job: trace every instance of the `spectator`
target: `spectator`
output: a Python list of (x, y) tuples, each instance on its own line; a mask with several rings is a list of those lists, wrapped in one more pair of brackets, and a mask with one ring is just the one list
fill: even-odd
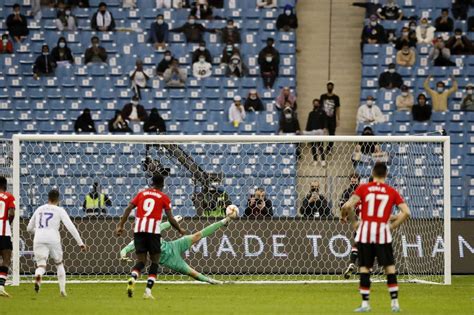
[(277, 6), (277, 0), (256, 0), (256, 4), (257, 8), (276, 8)]
[(383, 20), (401, 20), (403, 17), (403, 13), (399, 6), (395, 3), (395, 0), (387, 0), (387, 3), (377, 10), (377, 14), (380, 19)]
[(470, 111), (474, 111), (474, 96), (473, 98), (474, 85), (471, 83), (469, 83), (466, 87), (466, 94), (462, 101), (461, 106), (461, 110)]
[(244, 217), (251, 219), (258, 219), (269, 218), (273, 217), (273, 207), (272, 203), (270, 199), (266, 198), (266, 194), (264, 188), (260, 187), (256, 189), (254, 194), (248, 199), (247, 206), (244, 213)]
[(455, 66), (456, 64), (450, 60), (451, 53), (449, 49), (446, 47), (444, 42), (441, 37), (439, 37), (432, 48), (431, 49), (428, 58), (431, 61), (434, 66), (446, 67), (447, 66)]
[(86, 48), (84, 62), (86, 64), (93, 62), (94, 63), (106, 63), (107, 61), (107, 53), (105, 49), (99, 45), (99, 39), (97, 36), (93, 36), (91, 39), (92, 46), (87, 49)]
[(436, 84), (436, 90), (430, 89), (429, 82), (432, 77), (430, 74), (424, 82), (424, 87), (425, 91), (429, 94), (432, 100), (433, 106), (433, 111), (437, 112), (448, 111), (448, 97), (453, 93), (457, 91), (458, 85), (453, 75), (451, 77), (453, 85), (450, 89), (446, 90), (445, 87), (445, 83), (442, 81), (438, 81)]
[(198, 19), (205, 20), (212, 20), (213, 18), (213, 13), (212, 9), (209, 5), (207, 0), (197, 0), (192, 4), (192, 8), (190, 14), (194, 16)]
[(8, 16), (6, 22), (7, 28), (10, 35), (17, 43), (21, 43), (29, 35), (29, 31), (26, 17), (20, 13), (20, 4), (13, 4), (13, 13)]
[(193, 54), (192, 55), (192, 63), (198, 62), (200, 57), (200, 56), (204, 56), (207, 63), (212, 63), (212, 57), (209, 50), (206, 47), (206, 42), (203, 41), (199, 43), (199, 45), (198, 49), (194, 50)]
[(115, 27), (115, 21), (111, 12), (107, 10), (107, 5), (103, 2), (102, 1), (99, 5), (98, 10), (99, 11), (95, 12), (91, 19), (91, 28), (96, 31), (100, 31), (105, 32), (114, 31)]
[[(328, 119), (328, 123), (327, 126), (329, 135), (335, 135), (336, 129), (340, 124), (340, 100), (339, 96), (333, 93), (335, 85), (333, 81), (327, 81), (327, 93), (320, 96), (320, 102), (322, 107), (325, 112)], [(327, 148), (327, 155), (331, 151), (333, 146), (333, 142), (329, 142)]]
[(83, 112), (77, 119), (75, 122), (74, 129), (76, 133), (96, 133), (95, 124), (92, 118), (91, 113), (89, 108), (85, 108)]
[(416, 38), (410, 37), (410, 29), (407, 27), (403, 27), (401, 33), (400, 37), (398, 37), (396, 43), (395, 42), (395, 47), (398, 51), (402, 49), (404, 45), (408, 45), (411, 48), (416, 48), (416, 44), (417, 42)]
[(211, 7), (218, 8), (222, 8), (220, 9), (224, 8), (224, 0), (209, 0), (208, 3)]
[(297, 108), (296, 97), (293, 93), (292, 94), (290, 88), (286, 86), (282, 88), (278, 97), (277, 97), (275, 101), (275, 105), (277, 109), (282, 110), (289, 102), (289, 106), (294, 110), (298, 109)]
[(234, 24), (234, 20), (228, 18), (226, 26), (224, 27), (220, 30), (222, 43), (228, 45), (240, 44), (241, 42), (241, 38), (240, 31)]
[(148, 115), (145, 109), (142, 105), (139, 104), (139, 100), (137, 96), (133, 96), (131, 102), (126, 104), (123, 108), (121, 112), (121, 115), (124, 120), (129, 121), (137, 122), (141, 121), (143, 122), (147, 120)]
[(244, 107), (241, 104), (241, 97), (237, 95), (238, 96), (234, 96), (233, 102), (230, 106), (228, 116), (230, 124), (231, 123), (237, 128), (241, 122), (242, 123), (245, 120), (246, 114)]
[(166, 8), (167, 9), (173, 8), (178, 9), (185, 7), (186, 3), (186, 1), (184, 0), (156, 0), (156, 5), (158, 9)]
[(230, 60), (232, 56), (237, 55), (242, 59), (241, 54), (239, 49), (233, 45), (227, 44), (224, 48), (222, 53), (221, 60), (221, 65), (225, 65), (230, 63)]
[(294, 9), (292, 5), (288, 4), (284, 6), (284, 12), (278, 16), (276, 23), (276, 28), (280, 31), (289, 32), (294, 30), (297, 29), (298, 25), (298, 20), (296, 14), (294, 13)]
[(386, 36), (386, 32), (383, 26), (378, 23), (378, 20), (376, 15), (372, 15), (370, 18), (369, 23), (368, 25), (364, 26), (361, 37), (361, 49), (364, 44), (382, 44), (387, 42)]
[(263, 111), (264, 109), (263, 103), (262, 103), (261, 99), (260, 99), (256, 89), (251, 89), (253, 90), (250, 90), (247, 98), (245, 102), (244, 107), (245, 111), (249, 112), (258, 111)]
[(278, 77), (279, 71), (279, 66), (272, 55), (268, 53), (263, 60), (263, 61), (259, 59), (259, 63), (261, 76), (263, 80), (263, 84), (265, 88), (270, 89), (272, 89), (277, 77)]
[(131, 87), (133, 91), (138, 98), (138, 99), (142, 99), (141, 96), (141, 89), (143, 89), (147, 87), (147, 82), (150, 78), (151, 74), (147, 71), (143, 69), (143, 64), (142, 60), (138, 59), (136, 61), (136, 65), (135, 69), (130, 72), (130, 75)]
[(400, 88), (403, 83), (403, 80), (400, 74), (396, 72), (396, 67), (394, 63), (392, 63), (388, 65), (388, 71), (383, 72), (379, 77), (379, 88), (392, 89), (396, 88)]
[(124, 132), (128, 133), (132, 132), (132, 131), (128, 125), (128, 124), (123, 118), (121, 113), (122, 112), (117, 110), (114, 117), (108, 122), (108, 129), (110, 133), (119, 133)]
[(453, 16), (455, 19), (466, 20), (467, 18), (467, 14), (469, 10), (469, 5), (473, 5), (471, 0), (455, 0), (451, 7)]
[[(296, 112), (289, 106), (289, 102), (288, 104), (282, 111), (279, 123), (279, 133), (282, 134), (294, 134), (298, 135), (301, 134), (300, 126)], [(297, 155), (299, 155), (298, 152)]]
[(302, 205), (300, 209), (300, 213), (303, 217), (308, 218), (328, 218), (332, 216), (331, 211), (329, 204), (327, 200), (320, 192), (320, 184), (317, 180), (310, 183), (310, 191), (305, 197), (303, 201)]
[(401, 90), (401, 94), (396, 97), (396, 106), (398, 111), (411, 111), (412, 108), (414, 104), (414, 99), (413, 94), (409, 93), (409, 89), (406, 85), (402, 85)]
[(68, 48), (67, 43), (65, 37), (60, 37), (58, 41), (57, 46), (52, 50), (51, 54), (52, 58), (56, 64), (72, 64), (74, 63), (74, 59), (71, 50)]
[(472, 43), (467, 37), (462, 35), (462, 30), (460, 29), (456, 29), (455, 32), (454, 36), (451, 36), (446, 45), (450, 50), (452, 55), (467, 55), (472, 53), (473, 49)]
[(399, 66), (408, 67), (410, 67), (414, 65), (416, 61), (416, 53), (415, 49), (411, 48), (407, 42), (406, 41), (403, 45), (402, 49), (397, 52), (396, 57), (396, 61)]
[(3, 34), (2, 36), (2, 40), (0, 43), (0, 54), (11, 54), (14, 52), (13, 45), (12, 41), (9, 38), (7, 34)]
[[(266, 46), (259, 52), (258, 59), (259, 64), (263, 64), (266, 62), (265, 61), (274, 63), (277, 69), (280, 63), (280, 54), (278, 50), (274, 48), (274, 39), (270, 37), (266, 39)], [(270, 56), (273, 58), (269, 61), (268, 57)]]
[(246, 66), (242, 60), (239, 54), (236, 54), (231, 57), (230, 61), (227, 65), (226, 68), (226, 76), (240, 78), (248, 75), (248, 70)]
[(432, 109), (431, 105), (427, 104), (426, 96), (423, 94), (419, 94), (417, 100), (417, 104), (413, 105), (412, 112), (413, 120), (417, 121), (422, 122), (430, 120), (432, 113)]
[[(409, 23), (409, 38), (411, 42), (412, 40), (415, 44), (416, 45), (418, 41), (417, 34), (416, 29), (417, 31), (417, 26), (416, 21), (412, 21), (410, 22)], [(415, 47), (414, 45), (413, 47)]]
[(83, 205), (84, 213), (85, 211), (86, 216), (90, 216), (105, 215), (106, 213), (106, 207), (112, 206), (112, 203), (109, 197), (105, 194), (101, 192), (101, 188), (99, 182), (94, 182), (91, 192), (86, 195)]
[(350, 177), (350, 184), (348, 188), (344, 190), (344, 191), (341, 196), (341, 198), (339, 202), (339, 207), (341, 207), (350, 199), (353, 194), (355, 190), (358, 186), (360, 182), (360, 177), (357, 173), (353, 173)]
[(170, 66), (165, 71), (163, 74), (163, 77), (167, 87), (172, 88), (180, 88), (185, 87), (187, 76), (186, 70), (179, 68), (179, 63), (177, 59), (173, 59)]
[(55, 22), (57, 27), (59, 31), (76, 31), (77, 29), (77, 21), (76, 17), (72, 14), (71, 9), (70, 7), (66, 7), (63, 2), (59, 2), (58, 5), (58, 9)]
[(198, 61), (193, 63), (193, 76), (199, 79), (206, 78), (212, 75), (212, 64), (206, 61), (206, 57), (204, 55), (200, 55)]
[(170, 67), (171, 63), (175, 58), (172, 55), (171, 51), (167, 50), (168, 51), (165, 51), (163, 59), (160, 62), (157, 66), (156, 70), (156, 74), (159, 76), (163, 76), (164, 72)]
[(204, 41), (203, 36), (204, 32), (210, 32), (214, 34), (215, 30), (206, 28), (200, 24), (196, 24), (196, 16), (190, 15), (187, 22), (180, 27), (169, 30), (172, 32), (183, 33), (188, 43), (199, 43)]
[(220, 218), (225, 217), (226, 208), (232, 204), (228, 194), (220, 187), (218, 183), (212, 183), (209, 187), (205, 187), (199, 192), (193, 194), (192, 199), (194, 205), (196, 210), (196, 215), (203, 217), (209, 217)]
[(149, 43), (153, 44), (156, 50), (161, 50), (165, 48), (169, 40), (169, 24), (165, 22), (163, 14), (158, 14), (155, 22), (151, 23), (150, 29), (150, 33), (148, 41)]
[(33, 17), (35, 20), (39, 21), (42, 19), (41, 4), (41, 0), (32, 0), (30, 1), (31, 5), (31, 9), (29, 15), (29, 16)]
[(436, 32), (452, 32), (454, 27), (454, 21), (449, 16), (449, 10), (447, 9), (442, 9), (441, 14), (435, 21), (435, 24)]
[(136, 1), (138, 0), (123, 0), (123, 4), (122, 7), (124, 8), (135, 9), (136, 7)]
[[(328, 135), (328, 118), (320, 103), (320, 99), (313, 99), (313, 110), (309, 113), (307, 122), (306, 129), (307, 134), (316, 135)], [(322, 157), (321, 158), (321, 163), (323, 167), (326, 166), (324, 144), (323, 142), (316, 142), (311, 144), (311, 149), (313, 157), (313, 163), (316, 165), (318, 161), (318, 156)]]
[(158, 108), (152, 108), (150, 114), (146, 120), (143, 127), (144, 131), (144, 132), (158, 134), (162, 133), (166, 133), (166, 125), (164, 120), (159, 113), (157, 109)]
[(417, 38), (418, 44), (432, 44), (434, 37), (436, 29), (433, 26), (429, 25), (428, 20), (427, 18), (422, 18), (419, 26), (417, 26), (416, 31)]
[(395, 32), (395, 30), (387, 30), (387, 43), (390, 44), (396, 45), (397, 39)]
[(49, 46), (47, 45), (43, 45), (42, 48), (42, 55), (38, 57), (37, 58), (34, 64), (33, 69), (34, 78), (38, 80), (40, 76), (44, 75), (48, 76), (50, 75), (54, 75), (54, 70), (57, 66), (56, 63), (51, 55), (50, 56), (49, 50)]
[[(379, 144), (375, 144), (374, 142), (362, 142), (357, 144), (351, 158), (351, 159), (355, 168), (359, 163), (367, 163), (382, 162), (387, 163), (389, 159), (388, 153), (383, 151)], [(374, 136), (373, 130), (370, 126), (366, 126), (363, 131), (362, 136)]]
[(357, 120), (359, 124), (372, 124), (381, 123), (385, 121), (385, 118), (382, 112), (378, 106), (374, 104), (374, 99), (372, 96), (368, 96), (367, 99), (366, 103), (361, 105), (358, 109), (357, 116)]

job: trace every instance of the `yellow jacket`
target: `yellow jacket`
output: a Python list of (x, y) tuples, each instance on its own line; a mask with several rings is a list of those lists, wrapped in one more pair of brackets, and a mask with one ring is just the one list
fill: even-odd
[(449, 89), (445, 89), (442, 93), (438, 93), (438, 92), (430, 88), (429, 83), (430, 76), (424, 82), (424, 88), (430, 96), (432, 100), (432, 105), (433, 111), (438, 112), (447, 111), (448, 109), (448, 97), (453, 93), (457, 91), (458, 87), (457, 81), (453, 79), (453, 86)]

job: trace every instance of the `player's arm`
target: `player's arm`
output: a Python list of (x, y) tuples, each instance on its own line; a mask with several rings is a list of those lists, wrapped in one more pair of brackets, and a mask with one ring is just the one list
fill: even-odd
[(27, 227), (27, 231), (30, 233), (34, 233), (35, 231), (35, 225), (36, 215), (36, 211), (35, 211), (30, 219), (30, 220)]
[(81, 250), (85, 251), (86, 247), (81, 238), (79, 233), (77, 229), (64, 209), (61, 209), (60, 216), (61, 216), (61, 220), (65, 226), (66, 228), (76, 241), (77, 243), (81, 248)]
[(165, 211), (168, 221), (174, 229), (175, 229), (182, 235), (186, 235), (186, 231), (180, 227), (180, 226), (176, 219), (172, 213), (171, 208), (166, 208)]
[(131, 202), (127, 207), (124, 212), (124, 213), (121, 218), (120, 221), (117, 226), (116, 230), (116, 234), (119, 236), (122, 234), (124, 226), (130, 215), (132, 210), (137, 206), (135, 204)]
[(395, 216), (395, 220), (390, 224), (390, 228), (393, 230), (394, 230), (409, 218), (411, 214), (410, 210), (407, 204), (406, 203), (402, 203), (398, 205), (399, 211), (398, 215)]
[(360, 200), (360, 196), (353, 194), (349, 199), (342, 207), (341, 210), (341, 220), (344, 221), (350, 220), (348, 221), (356, 228), (357, 221), (356, 216), (355, 207)]

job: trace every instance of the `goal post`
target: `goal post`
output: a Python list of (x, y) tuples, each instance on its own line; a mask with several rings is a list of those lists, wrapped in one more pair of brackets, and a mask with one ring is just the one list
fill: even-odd
[[(344, 190), (349, 187), (352, 174), (358, 174), (362, 183), (366, 182), (375, 161), (385, 161), (389, 168), (388, 182), (400, 191), (412, 210), (413, 217), (394, 234), (394, 249), (401, 280), (451, 284), (451, 264), (450, 141), (448, 136), (339, 136), (171, 135), (14, 135), (12, 141), (12, 171), (13, 193), (17, 201), (18, 214), (13, 222), (13, 251), (12, 282), (16, 285), (29, 280), (34, 269), (32, 257), (32, 238), (26, 231), (26, 225), (35, 208), (46, 202), (48, 189), (57, 188), (62, 196), (61, 204), (73, 219), (90, 250), (85, 254), (75, 252), (72, 237), (62, 232), (66, 269), (73, 279), (81, 281), (116, 281), (129, 272), (130, 264), (118, 260), (118, 252), (132, 239), (131, 224), (125, 237), (118, 238), (113, 235), (114, 228), (124, 208), (138, 190), (146, 186), (152, 173), (159, 172), (167, 175), (165, 190), (172, 200), (174, 214), (184, 216), (183, 225), (189, 232), (194, 232), (217, 220), (213, 217), (227, 201), (240, 207), (240, 218), (183, 253), (187, 262), (195, 269), (220, 279), (254, 283), (269, 282), (295, 282), (342, 281), (341, 274), (348, 263), (353, 233), (348, 225), (339, 222), (340, 206)], [(86, 196), (95, 182), (102, 187), (100, 191), (112, 202), (103, 206), (105, 213), (91, 214), (84, 208)], [(163, 279), (173, 281), (188, 280), (167, 269), (162, 269)], [(168, 242), (178, 237), (174, 231), (165, 231), (162, 238)], [(253, 197), (257, 188), (263, 188), (267, 197)], [(381, 268), (374, 267), (375, 279), (382, 276)], [(268, 205), (265, 200), (271, 201), (271, 212), (267, 211)]]

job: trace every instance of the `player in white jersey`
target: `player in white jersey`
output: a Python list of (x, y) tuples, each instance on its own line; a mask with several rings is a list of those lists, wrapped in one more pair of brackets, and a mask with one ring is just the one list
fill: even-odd
[(62, 222), (75, 239), (82, 251), (87, 250), (76, 228), (64, 208), (58, 206), (60, 196), (58, 190), (51, 190), (48, 194), (48, 203), (40, 207), (36, 210), (31, 218), (27, 228), (28, 232), (34, 233), (34, 241), (33, 245), (34, 253), (34, 259), (37, 265), (35, 273), (35, 290), (38, 294), (40, 287), (41, 279), (45, 272), (48, 258), (51, 257), (56, 265), (57, 273), (61, 296), (66, 297), (66, 275), (63, 262), (63, 253), (61, 239), (59, 229)]

